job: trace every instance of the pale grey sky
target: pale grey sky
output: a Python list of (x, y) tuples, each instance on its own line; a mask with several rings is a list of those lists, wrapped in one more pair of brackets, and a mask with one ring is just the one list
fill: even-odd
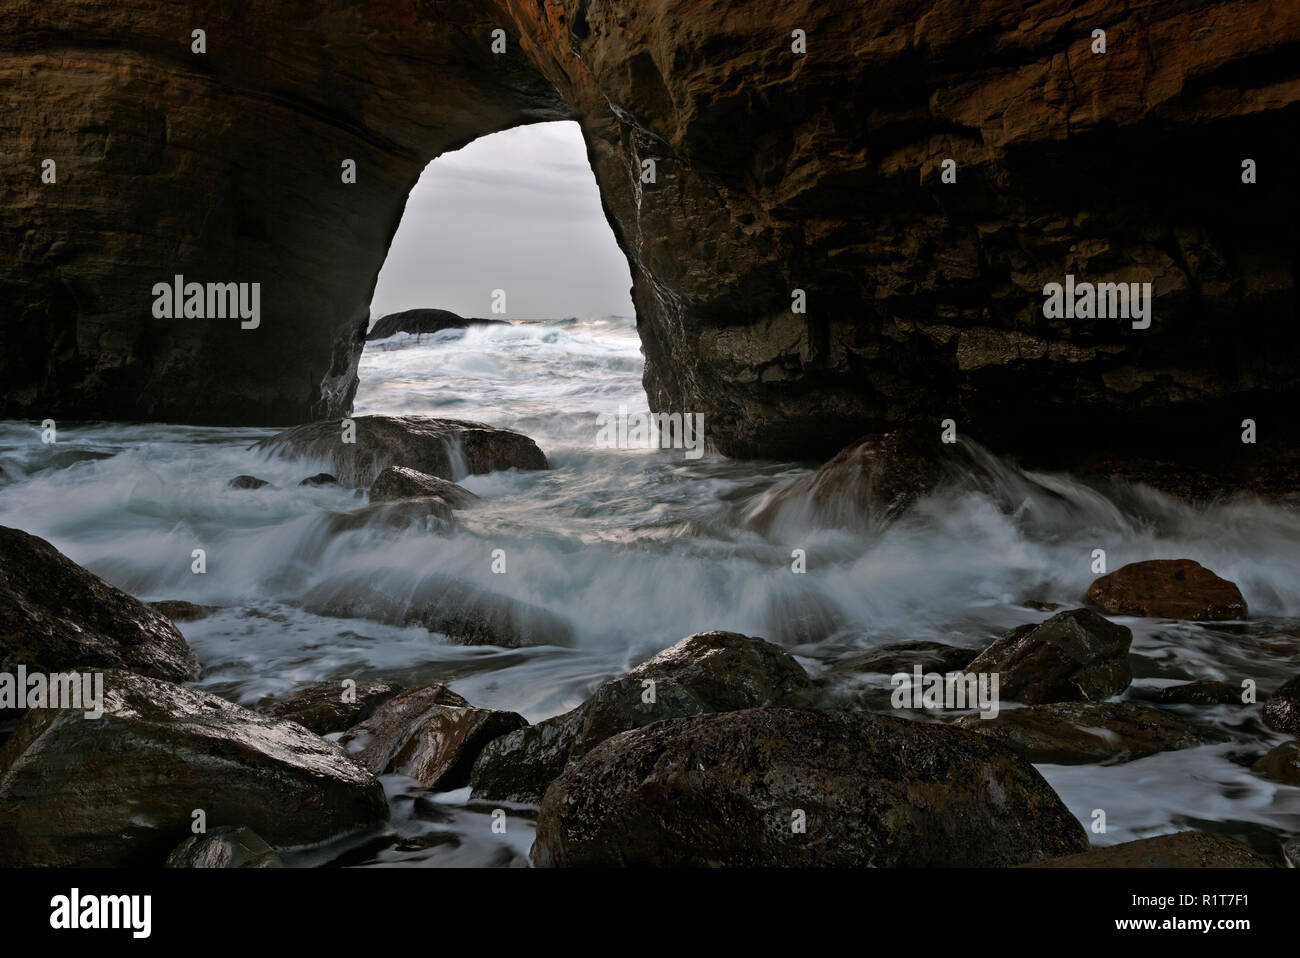
[[(464, 316), (526, 319), (633, 315), (628, 266), (606, 221), (577, 123), (569, 121), (530, 125), (487, 136), (431, 162), (410, 196), (371, 303), (372, 318), (415, 307), (445, 308)], [(507, 313), (492, 314), (492, 290), (505, 289)]]

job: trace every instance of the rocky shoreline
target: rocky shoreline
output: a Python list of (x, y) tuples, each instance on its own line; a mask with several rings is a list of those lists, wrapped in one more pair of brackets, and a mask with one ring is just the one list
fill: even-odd
[[(437, 816), (436, 795), (458, 789), (494, 823), (537, 818), (530, 858), (536, 866), (1271, 867), (1291, 862), (1283, 851), (1196, 830), (1100, 847), (1034, 766), (1118, 763), (1223, 740), (1199, 712), (1233, 707), (1258, 743), (1253, 773), (1281, 784), (1300, 785), (1300, 741), (1300, 713), (1300, 675), (1276, 689), (1255, 689), (1253, 682), (1194, 681), (1164, 689), (1155, 701), (1135, 701), (1130, 686), (1141, 664), (1131, 651), (1132, 631), (1109, 616), (1196, 621), (1243, 621), (1249, 608), (1238, 587), (1190, 559), (1140, 561), (1098, 576), (1075, 608), (1045, 610), (1041, 621), (1006, 631), (980, 652), (925, 641), (882, 647), (821, 664), (762, 637), (719, 631), (693, 634), (597, 686), (579, 707), (532, 725), (512, 711), (479, 707), (439, 682), (406, 688), (394, 681), (308, 683), (247, 708), (185, 684), (199, 678), (198, 660), (173, 622), (195, 621), (209, 611), (185, 600), (147, 605), (74, 564), (43, 539), (0, 527), (0, 674), (99, 673), (104, 687), (96, 707), (44, 698), (0, 701), (0, 866), (279, 867), (296, 849), (342, 843), (392, 844), (392, 803), (380, 778), (399, 775), (419, 785), (403, 798)], [(335, 460), (348, 485), (370, 487), (357, 522), (393, 522), (374, 510), (415, 504), (445, 524), (481, 499), (454, 483), (467, 471), (546, 468), (546, 457), (525, 437), (470, 422), (384, 417), (358, 427), (356, 447)], [(887, 436), (860, 442), (811, 478), (776, 491), (748, 513), (767, 536), (780, 537), (794, 513), (802, 521), (895, 521), (929, 484), (953, 479), (934, 464), (907, 458), (915, 446)], [(563, 618), (450, 580), (408, 596), (379, 596), (360, 580), (316, 590), (303, 601), (340, 615), (421, 625), (453, 642), (563, 645), (570, 637)], [(275, 455), (310, 458), (342, 423), (294, 429), (262, 444)], [(857, 694), (854, 683), (871, 674), (892, 676), (893, 694)], [(993, 702), (949, 699), (969, 677), (971, 692), (995, 677)]]

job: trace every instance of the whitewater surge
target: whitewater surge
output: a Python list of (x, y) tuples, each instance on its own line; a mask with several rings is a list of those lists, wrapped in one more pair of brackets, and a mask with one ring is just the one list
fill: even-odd
[[(1206, 624), (1119, 619), (1134, 631), (1133, 654), (1144, 665), (1127, 697), (1190, 679), (1255, 680), (1265, 693), (1296, 672), (1300, 652), (1300, 513), (1251, 499), (1195, 508), (1139, 486), (1095, 486), (1065, 475), (1024, 473), (973, 446), (981, 476), (947, 485), (916, 502), (902, 518), (869, 534), (796, 526), (766, 539), (745, 527), (744, 517), (771, 489), (806, 473), (815, 464), (686, 459), (682, 451), (598, 448), (598, 416), (646, 410), (639, 344), (632, 319), (608, 317), (478, 327), (367, 344), (355, 414), (418, 414), (477, 420), (529, 434), (550, 459), (550, 471), (469, 476), (461, 482), (484, 502), (458, 514), (459, 528), (449, 535), (365, 527), (330, 536), (326, 516), (366, 505), (354, 490), (296, 485), (329, 464), (269, 458), (248, 448), (276, 430), (61, 422), (56, 445), (43, 445), (37, 423), (0, 422), (0, 523), (34, 533), (119, 587), (147, 600), (182, 599), (219, 608), (211, 617), (179, 625), (205, 666), (202, 685), (248, 705), (308, 680), (381, 677), (402, 682), (446, 681), (475, 705), (515, 710), (534, 722), (576, 706), (602, 681), (691, 633), (722, 628), (782, 640), (815, 677), (849, 654), (889, 643), (929, 640), (981, 649), (1004, 629), (1045, 618), (1044, 607), (1077, 608), (1092, 578), (1093, 551), (1105, 549), (1108, 568), (1150, 558), (1192, 558), (1239, 585), (1250, 605), (1251, 622)], [(1251, 772), (1243, 756), (1259, 754), (1259, 728), (1243, 729), (1239, 710), (1203, 709), (1232, 741), (1104, 767), (1040, 767), (1074, 813), (1089, 826), (1094, 808), (1106, 808), (1111, 830), (1092, 839), (1104, 845), (1184, 826), (1275, 834), (1300, 831), (1300, 789), (1273, 784)], [(312, 615), (297, 604), (313, 586), (340, 575), (384, 585), (446, 575), (554, 612), (573, 625), (573, 648), (494, 649), (450, 645), (424, 630)], [(457, 829), (462, 839), (402, 855), (386, 847), (347, 853), (355, 864), (518, 864), (527, 846), (527, 821), (498, 842), (486, 837), (487, 817), (460, 792), (445, 796), (450, 824), (419, 824), (409, 811), (409, 783), (386, 775), (397, 829)], [(226, 487), (242, 473), (273, 483), (255, 492)], [(490, 557), (499, 548), (507, 556), (507, 575), (493, 574)], [(206, 551), (207, 573), (190, 571), (195, 548)], [(806, 553), (807, 574), (792, 572), (794, 549)]]

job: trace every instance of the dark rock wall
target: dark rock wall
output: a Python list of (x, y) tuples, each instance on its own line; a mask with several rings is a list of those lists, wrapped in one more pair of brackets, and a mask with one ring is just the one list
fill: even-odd
[[(581, 123), (608, 216), (630, 262), (650, 400), (657, 410), (704, 412), (706, 435), (726, 454), (826, 457), (865, 431), (953, 417), (963, 431), (999, 449), (1146, 447), (1156, 441), (1236, 444), (1241, 418), (1258, 419), (1263, 440), (1293, 428), (1282, 414), (1296, 401), (1298, 200), (1291, 173), (1300, 142), (1300, 7), (1289, 0), (1083, 2), (724, 2), (720, 0), (517, 0), (375, 3), (190, 4), (34, 5), (0, 1), (0, 136), (4, 144), (0, 229), (10, 251), (0, 258), (0, 414), (282, 424), (342, 414), (350, 403), (368, 297), (410, 188), (431, 157), (517, 123), (572, 116)], [(245, 332), (233, 321), (152, 319), (150, 286), (178, 272), (193, 280), (263, 282), (262, 328)], [(1081, 281), (1152, 281), (1156, 295), (1151, 329), (1135, 330), (1125, 320), (1045, 320), (1041, 287), (1072, 272)], [(39, 183), (40, 159), (58, 160), (58, 185)], [(340, 184), (342, 158), (358, 160), (358, 185)], [(510, 52), (493, 56), (488, 33), (506, 28)], [(208, 54), (188, 52), (193, 28), (208, 30)], [(1258, 184), (1241, 184), (1241, 159), (1258, 161)], [(957, 184), (940, 182), (942, 158), (958, 161)], [(1092, 29), (1107, 30), (1108, 52), (1090, 52)], [(793, 289), (807, 291), (807, 314), (790, 312)], [(808, 53), (791, 52), (793, 29), (807, 31)], [(656, 160), (656, 183), (640, 183), (642, 160)]]

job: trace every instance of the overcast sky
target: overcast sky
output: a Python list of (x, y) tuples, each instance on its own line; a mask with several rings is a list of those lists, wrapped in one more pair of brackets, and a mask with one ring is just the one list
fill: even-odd
[(567, 121), (530, 125), (487, 136), (431, 162), (413, 190), (382, 271), (371, 306), (372, 318), (414, 307), (446, 308), (464, 316), (491, 317), (492, 290), (505, 289), (507, 312), (497, 318), (552, 318), (633, 315), (628, 267), (601, 210), (598, 192), (577, 124)]

